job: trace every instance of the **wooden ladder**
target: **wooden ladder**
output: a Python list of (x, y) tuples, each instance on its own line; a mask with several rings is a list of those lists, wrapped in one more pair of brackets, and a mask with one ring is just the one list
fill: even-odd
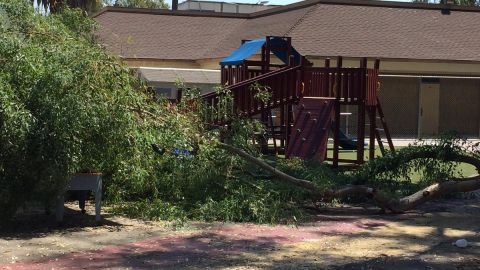
[[(375, 136), (377, 140), (380, 149), (383, 156), (386, 154), (385, 147), (384, 143), (387, 143), (390, 151), (393, 152), (395, 151), (393, 143), (391, 137), (389, 129), (385, 120), (384, 115), (379, 99), (377, 97), (377, 101), (375, 106), (366, 106), (369, 117), (370, 125), (373, 125), (375, 132)], [(380, 128), (376, 124), (378, 118), (380, 121)], [(383, 133), (385, 137), (386, 141), (382, 139), (382, 133)]]

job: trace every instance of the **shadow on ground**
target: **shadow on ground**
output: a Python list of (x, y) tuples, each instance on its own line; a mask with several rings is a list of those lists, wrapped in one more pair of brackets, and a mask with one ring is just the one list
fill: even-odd
[[(101, 249), (77, 252), (15, 264), (15, 269), (78, 269), (83, 267), (100, 269), (117, 268), (150, 269), (223, 269), (227, 268), (254, 269), (370, 269), (374, 270), (381, 269), (480, 269), (480, 246), (476, 244), (462, 250), (452, 245), (456, 239), (466, 237), (472, 244), (480, 243), (480, 200), (453, 200), (429, 203), (416, 210), (400, 215), (378, 215), (373, 211), (361, 207), (327, 208), (319, 210), (314, 221), (296, 226), (266, 226), (250, 224), (213, 224), (201, 231), (188, 235), (178, 235), (155, 238), (124, 244), (107, 246)], [(72, 224), (58, 230), (75, 230), (75, 214), (67, 219)], [(10, 233), (8, 237), (19, 237)], [(94, 222), (93, 215), (88, 219)]]
[(87, 213), (83, 215), (73, 204), (69, 204), (69, 207), (65, 207), (63, 223), (56, 222), (55, 213), (45, 214), (43, 210), (34, 209), (16, 216), (13, 220), (6, 224), (0, 225), (0, 239), (8, 240), (15, 239), (31, 239), (45, 237), (52, 234), (73, 232), (83, 230), (87, 228), (102, 226), (107, 226), (112, 228), (117, 227), (121, 227), (124, 225), (110, 220), (111, 214), (106, 213), (102, 213), (102, 220), (98, 222), (95, 219), (95, 215)]

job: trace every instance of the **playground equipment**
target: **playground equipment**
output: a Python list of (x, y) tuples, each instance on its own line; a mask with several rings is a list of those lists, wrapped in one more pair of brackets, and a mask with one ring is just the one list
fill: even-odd
[[(316, 67), (292, 47), (290, 37), (281, 37), (267, 36), (266, 38), (244, 41), (240, 47), (221, 61), (221, 83), (227, 87), (233, 95), (234, 111), (247, 117), (258, 117), (266, 126), (269, 138), (273, 143), (274, 152), (278, 153), (283, 150), (287, 157), (314, 158), (320, 161), (331, 160), (334, 166), (338, 166), (339, 162), (359, 164), (364, 162), (364, 144), (367, 126), (369, 140), (368, 147), (369, 159), (373, 159), (375, 154), (375, 140), (377, 140), (380, 150), (385, 153), (384, 143), (387, 143), (390, 150), (395, 151), (377, 94), (378, 83), (379, 59), (375, 60), (374, 68), (367, 68), (367, 58), (363, 58), (357, 68), (342, 68), (342, 57), (337, 57), (337, 67), (330, 67), (330, 59), (326, 59), (324, 67)], [(342, 105), (354, 106), (357, 110), (357, 144), (345, 136), (340, 129), (341, 124), (340, 109)], [(254, 83), (266, 86), (271, 95), (270, 101), (264, 103), (255, 98)], [(341, 145), (357, 151), (356, 160), (339, 159), (339, 149)], [(219, 103), (220, 93), (210, 93), (203, 96), (207, 103), (214, 106)], [(333, 157), (327, 157), (328, 137), (332, 129), (333, 147)], [(211, 114), (209, 121), (218, 124), (223, 124), (223, 120)], [(261, 52), (259, 60), (250, 60), (259, 51)], [(273, 119), (273, 110), (277, 116)], [(381, 121), (377, 128), (377, 119)], [(383, 134), (386, 140), (382, 140)]]
[(339, 132), (339, 144), (342, 149), (347, 150), (356, 150), (357, 148), (357, 143), (358, 143), (357, 139), (344, 133), (341, 129)]

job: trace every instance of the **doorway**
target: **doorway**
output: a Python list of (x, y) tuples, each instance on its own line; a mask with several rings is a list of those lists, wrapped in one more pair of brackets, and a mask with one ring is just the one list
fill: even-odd
[(419, 137), (431, 137), (437, 135), (439, 130), (439, 115), (440, 93), (440, 84), (437, 82), (429, 83), (422, 82), (420, 89), (419, 104), (419, 120), (418, 131)]

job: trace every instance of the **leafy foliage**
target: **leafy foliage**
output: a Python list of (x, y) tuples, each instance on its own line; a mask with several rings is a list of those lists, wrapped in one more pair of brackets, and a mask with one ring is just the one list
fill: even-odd
[(270, 91), (270, 87), (265, 85), (260, 84), (257, 80), (255, 83), (250, 86), (250, 90), (254, 92), (256, 92), (255, 93), (254, 97), (260, 101), (264, 104), (267, 104), (270, 100), (272, 96), (272, 94)]
[(147, 94), (145, 86), (124, 66), (117, 59), (106, 54), (102, 48), (95, 43), (93, 36), (94, 22), (83, 15), (80, 11), (66, 9), (61, 13), (48, 16), (36, 16), (29, 1), (1, 0), (0, 5), (0, 59), (2, 66), (0, 73), (0, 210), (7, 217), (12, 215), (17, 207), (27, 200), (33, 199), (49, 201), (62, 191), (65, 182), (73, 173), (83, 171), (100, 171), (105, 174), (108, 195), (112, 198), (125, 194), (126, 187), (131, 197), (136, 194), (155, 194), (156, 169), (160, 161), (155, 157), (150, 148), (151, 143), (161, 141), (172, 147), (192, 148), (196, 132), (183, 126), (196, 126), (189, 118), (167, 108), (163, 102), (153, 102)]
[(111, 5), (123, 7), (138, 8), (148, 8), (152, 9), (169, 8), (168, 4), (167, 4), (162, 0), (105, 0), (106, 5)]
[(95, 12), (101, 9), (103, 5), (102, 0), (32, 0), (30, 1), (47, 11), (54, 13), (60, 12), (64, 7), (79, 8), (89, 13)]
[[(198, 99), (198, 91), (191, 89), (185, 92), (181, 104), (173, 106), (163, 99), (152, 99), (145, 86), (130, 70), (96, 44), (93, 34), (96, 25), (79, 10), (65, 9), (61, 12), (45, 16), (35, 15), (30, 1), (2, 0), (0, 4), (0, 59), (2, 66), (0, 78), (0, 215), (5, 218), (11, 217), (19, 206), (30, 200), (49, 202), (63, 189), (68, 179), (76, 172), (102, 171), (106, 191), (105, 198), (120, 212), (145, 218), (160, 218), (173, 220), (187, 218), (272, 222), (278, 220), (296, 207), (285, 206), (291, 199), (291, 189), (274, 186), (266, 181), (258, 181), (246, 172), (242, 161), (217, 148), (215, 144), (220, 134), (228, 131), (207, 129), (203, 122), (205, 107)], [(261, 132), (259, 123), (239, 119), (232, 127), (230, 135), (223, 134), (226, 139), (239, 146), (247, 146), (252, 133)], [(222, 108), (216, 108), (217, 112), (230, 117), (229, 95), (225, 95)], [(156, 154), (152, 149), (152, 143), (163, 149), (164, 155)]]
[[(445, 161), (450, 158), (459, 155), (464, 155), (478, 158), (480, 151), (478, 143), (474, 144), (451, 135), (445, 135), (432, 142), (418, 141), (411, 146), (400, 149), (393, 153), (389, 153), (386, 157), (376, 159), (367, 163), (354, 175), (353, 180), (354, 184), (366, 184), (374, 186), (398, 195), (405, 195), (425, 187), (433, 183), (453, 178), (459, 175), (458, 167), (459, 163)], [(416, 180), (413, 176), (417, 176)]]

